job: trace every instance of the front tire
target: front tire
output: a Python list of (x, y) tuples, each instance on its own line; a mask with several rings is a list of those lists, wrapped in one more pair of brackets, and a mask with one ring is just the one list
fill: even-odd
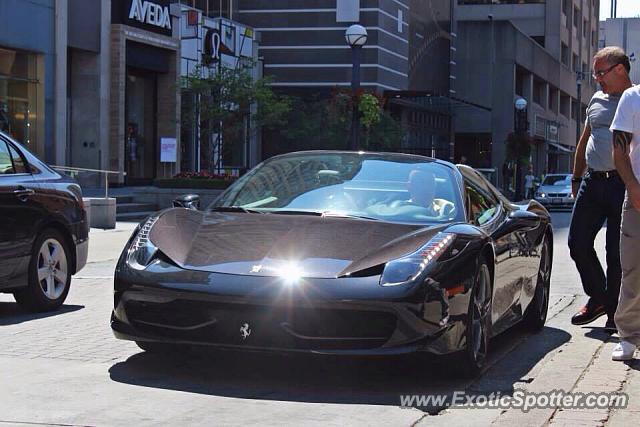
[(485, 259), (481, 257), (474, 285), (471, 294), (467, 318), (467, 325), (465, 333), (466, 343), (463, 353), (463, 374), (466, 376), (475, 376), (483, 369), (486, 363), (488, 353), (491, 330), (491, 311), (492, 297), (491, 274), (487, 263)]
[(28, 278), (28, 286), (15, 292), (14, 297), (17, 303), (30, 311), (39, 312), (55, 310), (63, 304), (69, 292), (71, 279), (71, 259), (69, 249), (62, 234), (55, 229), (47, 229), (36, 238), (29, 265)]

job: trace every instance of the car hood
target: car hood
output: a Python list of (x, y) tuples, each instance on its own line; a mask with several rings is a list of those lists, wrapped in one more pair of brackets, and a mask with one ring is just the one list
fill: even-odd
[(444, 227), (434, 227), (349, 218), (278, 214), (204, 212), (180, 208), (174, 208), (163, 212), (151, 229), (149, 238), (165, 255), (182, 268), (219, 273), (264, 276), (281, 276), (289, 272), (306, 278), (335, 278), (375, 267), (417, 250)]
[(571, 186), (567, 186), (563, 185), (562, 186), (548, 185), (544, 185), (539, 187), (538, 192), (545, 193), (570, 193), (571, 191)]

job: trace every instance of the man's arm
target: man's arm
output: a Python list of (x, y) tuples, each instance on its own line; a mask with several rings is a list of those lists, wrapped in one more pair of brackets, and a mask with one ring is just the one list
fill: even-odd
[(613, 152), (615, 165), (618, 173), (624, 182), (627, 189), (629, 199), (634, 207), (640, 210), (640, 185), (633, 172), (629, 155), (630, 151), (630, 146), (633, 135), (631, 133), (617, 130), (613, 130)]
[(591, 133), (591, 129), (589, 124), (586, 124), (581, 135), (577, 145), (574, 160), (574, 164), (572, 182), (572, 192), (574, 197), (577, 197), (577, 193), (580, 183), (579, 178), (581, 178), (584, 173), (586, 169), (586, 148), (589, 137)]

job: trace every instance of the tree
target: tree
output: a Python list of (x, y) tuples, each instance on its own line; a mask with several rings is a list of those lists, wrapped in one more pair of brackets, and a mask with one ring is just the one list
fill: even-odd
[[(196, 102), (196, 109), (183, 115), (183, 124), (192, 128), (200, 127), (201, 157), (203, 168), (213, 172), (218, 167), (213, 156), (214, 147), (211, 143), (212, 134), (220, 136), (224, 130), (225, 138), (222, 147), (224, 153), (237, 144), (244, 144), (248, 128), (256, 130), (262, 127), (272, 127), (282, 125), (290, 108), (290, 100), (277, 94), (270, 88), (270, 78), (254, 79), (248, 67), (231, 68), (223, 67), (214, 70), (203, 66), (197, 66), (191, 73), (182, 78), (182, 87), (193, 95)], [(253, 122), (254, 126), (248, 126), (249, 119)]]
[[(286, 128), (280, 129), (280, 135), (288, 142), (287, 146), (296, 149), (348, 149), (352, 119), (353, 99), (351, 91), (342, 89), (335, 89), (329, 97), (297, 98), (292, 100), (293, 107), (289, 113)], [(360, 130), (363, 149), (375, 151), (397, 151), (400, 147), (404, 133), (399, 122), (383, 109), (384, 100), (372, 93), (361, 91), (356, 96), (359, 111), (362, 116)]]

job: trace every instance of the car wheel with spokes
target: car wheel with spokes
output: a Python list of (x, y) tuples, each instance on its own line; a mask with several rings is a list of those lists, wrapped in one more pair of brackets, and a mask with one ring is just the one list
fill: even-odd
[(540, 331), (544, 326), (547, 317), (549, 301), (551, 268), (552, 264), (550, 247), (548, 237), (546, 237), (542, 246), (540, 264), (538, 271), (535, 295), (529, 306), (528, 306), (523, 319), (523, 324), (526, 329), (535, 332)]
[(491, 309), (492, 297), (491, 274), (489, 268), (485, 259), (481, 257), (470, 299), (467, 319), (466, 336), (466, 344), (463, 353), (463, 374), (467, 376), (472, 376), (480, 372), (486, 363), (489, 347), (489, 343), (491, 331)]
[(69, 249), (61, 233), (52, 229), (48, 229), (39, 235), (35, 242), (29, 264), (28, 283), (26, 287), (15, 292), (14, 297), (20, 305), (32, 311), (48, 311), (57, 309), (65, 300), (69, 292), (71, 277), (71, 261)]

